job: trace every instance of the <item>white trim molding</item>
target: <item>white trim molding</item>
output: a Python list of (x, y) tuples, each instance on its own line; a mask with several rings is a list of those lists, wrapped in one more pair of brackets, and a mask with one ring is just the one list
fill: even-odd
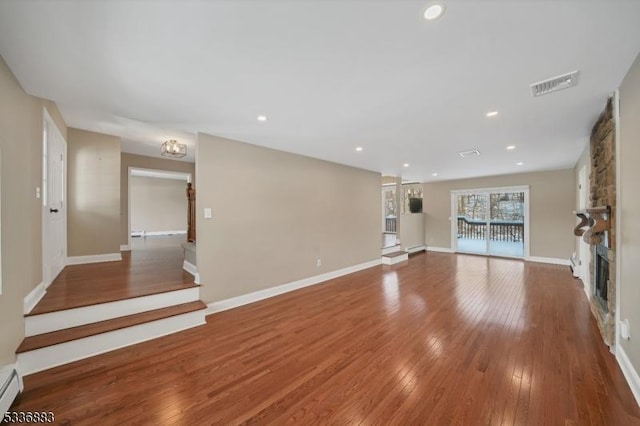
[(184, 260), (183, 263), (183, 270), (184, 270), (194, 276), (194, 283), (196, 284), (200, 284), (200, 277), (197, 268), (197, 266), (186, 260)]
[(382, 259), (378, 259), (330, 272), (314, 276), (300, 280), (276, 286), (250, 293), (219, 301), (209, 303), (206, 313), (208, 315), (227, 310), (242, 306), (306, 287), (318, 284), (336, 278), (376, 266), (381, 265)]
[(19, 372), (16, 364), (7, 365), (0, 368), (0, 413), (4, 414), (10, 407), (17, 396), (24, 388), (22, 377)]
[(640, 377), (638, 373), (632, 364), (622, 346), (623, 345), (616, 345), (616, 351), (615, 355), (619, 365), (629, 385), (638, 405), (640, 406)]
[(418, 246), (407, 248), (405, 250), (406, 252), (411, 254), (414, 253), (422, 251), (426, 251), (426, 246), (424, 245), (420, 245)]
[(23, 305), (23, 314), (27, 314), (33, 309), (46, 293), (46, 288), (44, 282), (42, 282), (29, 292), (29, 294), (24, 298)]
[(570, 260), (568, 259), (556, 258), (545, 257), (529, 256), (525, 258), (525, 260), (530, 262), (541, 263), (554, 264), (558, 265), (569, 266), (570, 264)]
[(187, 230), (169, 230), (165, 231), (143, 231), (143, 236), (156, 236), (175, 235), (185, 235), (187, 234)]
[(454, 253), (454, 250), (450, 248), (438, 247), (430, 246), (426, 246), (426, 251), (435, 252), (447, 253), (451, 254)]
[(121, 245), (120, 247), (120, 251), (130, 251), (131, 249), (130, 245), (128, 244), (124, 245)]
[(112, 253), (96, 255), (78, 256), (73, 256), (67, 257), (66, 265), (74, 265), (105, 262), (118, 261), (122, 261), (122, 256), (120, 252), (116, 253)]

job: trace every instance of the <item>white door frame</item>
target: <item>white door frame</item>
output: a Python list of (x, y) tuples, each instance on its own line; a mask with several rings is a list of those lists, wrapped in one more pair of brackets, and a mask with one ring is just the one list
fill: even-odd
[[(580, 263), (578, 269), (579, 276), (583, 283), (584, 289), (587, 296), (590, 300), (591, 294), (590, 267), (591, 253), (591, 249), (589, 245), (585, 243), (581, 237), (577, 237), (577, 243), (579, 251), (579, 256), (578, 260)], [(579, 171), (578, 178), (579, 183), (578, 192), (578, 209), (580, 210), (588, 207), (589, 185), (587, 175), (586, 165), (583, 165)]]
[(48, 190), (45, 186), (45, 163), (49, 160), (48, 149), (48, 132), (53, 131), (63, 144), (63, 171), (64, 181), (62, 187), (62, 203), (64, 215), (63, 220), (63, 259), (67, 259), (67, 230), (68, 226), (67, 221), (67, 160), (68, 146), (66, 141), (47, 109), (43, 107), (43, 115), (42, 146), (43, 150), (41, 170), (42, 176), (40, 183), (40, 187), (37, 191), (37, 196), (42, 199), (41, 206), (42, 238), (42, 278), (45, 288), (49, 287), (56, 277), (49, 277), (49, 271), (44, 267), (50, 264), (48, 246), (46, 242), (50, 236), (48, 226), (48, 207), (44, 203), (44, 195)]
[[(126, 250), (131, 250), (132, 246), (131, 225), (131, 214), (132, 210), (131, 195), (131, 178), (134, 172), (141, 172), (150, 175), (147, 177), (166, 178), (172, 178), (178, 180), (184, 180), (188, 183), (192, 182), (193, 178), (191, 172), (181, 172), (155, 169), (151, 169), (133, 166), (129, 166), (127, 174), (127, 184), (128, 216), (127, 233), (128, 237)], [(185, 200), (186, 198), (186, 191), (185, 193)], [(121, 246), (121, 252), (123, 249)]]
[[(455, 190), (451, 190), (451, 214), (450, 218), (451, 226), (451, 245), (453, 252), (458, 252), (457, 245), (457, 196), (468, 194), (506, 192), (524, 192), (524, 255), (522, 259), (530, 259), (530, 188), (528, 184), (522, 186), (497, 187)], [(482, 255), (486, 255), (491, 256), (490, 252)], [(501, 256), (499, 257), (510, 257), (512, 256)], [(514, 256), (513, 258), (521, 259)]]

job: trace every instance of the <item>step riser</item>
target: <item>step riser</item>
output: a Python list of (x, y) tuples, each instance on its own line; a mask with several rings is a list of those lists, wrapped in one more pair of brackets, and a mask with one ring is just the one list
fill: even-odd
[(383, 255), (399, 251), (400, 247), (400, 244), (385, 248), (382, 249), (382, 255)]
[(408, 254), (405, 254), (401, 256), (391, 257), (382, 257), (382, 263), (386, 265), (393, 265), (408, 260)]
[(167, 292), (89, 306), (25, 317), (25, 333), (27, 337), (59, 330), (134, 314), (199, 300), (199, 287), (194, 287), (186, 289)]
[(18, 354), (17, 363), (21, 375), (27, 375), (72, 362), (167, 335), (205, 324), (205, 310), (199, 310), (121, 329), (26, 352)]

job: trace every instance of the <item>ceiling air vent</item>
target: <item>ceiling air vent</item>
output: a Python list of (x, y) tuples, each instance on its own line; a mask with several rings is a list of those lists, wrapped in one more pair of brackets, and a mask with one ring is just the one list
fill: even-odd
[(480, 155), (480, 151), (476, 149), (471, 149), (473, 150), (469, 150), (458, 152), (459, 156), (464, 158), (478, 156)]
[(578, 75), (578, 71), (574, 71), (569, 73), (532, 84), (530, 85), (533, 97), (535, 97), (572, 87), (577, 85)]

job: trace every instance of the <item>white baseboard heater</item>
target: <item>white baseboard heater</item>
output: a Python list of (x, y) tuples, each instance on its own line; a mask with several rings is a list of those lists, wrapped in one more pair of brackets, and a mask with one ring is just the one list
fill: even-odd
[(12, 369), (7, 372), (8, 374), (0, 374), (0, 397), (0, 413), (4, 414), (8, 410), (20, 391), (20, 383), (18, 374), (15, 369)]

